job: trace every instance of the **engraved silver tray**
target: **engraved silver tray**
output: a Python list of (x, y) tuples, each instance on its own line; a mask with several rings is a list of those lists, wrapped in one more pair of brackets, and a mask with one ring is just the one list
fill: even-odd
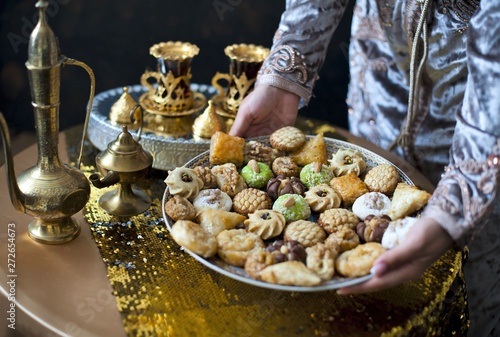
[[(153, 168), (161, 170), (170, 170), (183, 165), (192, 158), (209, 149), (210, 141), (195, 140), (189, 136), (182, 138), (167, 137), (143, 130), (140, 143), (144, 150), (150, 152), (154, 159), (152, 164)], [(123, 87), (119, 87), (102, 92), (95, 96), (93, 106), (91, 110), (87, 132), (87, 139), (97, 148), (102, 151), (106, 150), (109, 143), (115, 140), (122, 131), (121, 125), (112, 123), (109, 117), (109, 113), (112, 106), (120, 97), (123, 92)], [(219, 92), (213, 87), (208, 85), (191, 83), (191, 90), (204, 94), (208, 99)], [(132, 85), (128, 86), (130, 95), (138, 102), (140, 96), (147, 92), (147, 88), (141, 85)], [(134, 131), (130, 130), (134, 136)]]

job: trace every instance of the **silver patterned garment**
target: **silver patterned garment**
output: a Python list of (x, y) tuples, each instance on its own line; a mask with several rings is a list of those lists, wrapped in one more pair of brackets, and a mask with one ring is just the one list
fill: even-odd
[[(465, 269), (469, 297), (471, 320), (470, 336), (500, 336), (500, 214), (500, 2), (491, 0), (410, 0), (406, 1), (384, 0), (358, 0), (354, 9), (349, 56), (351, 81), (348, 96), (350, 131), (369, 140), (383, 148), (391, 148), (421, 170), (437, 187), (424, 213), (438, 221), (460, 246), (469, 245), (470, 257)], [(288, 1), (273, 42), (270, 55), (264, 63), (256, 85), (267, 84), (282, 88), (299, 95), (303, 104), (308, 103), (330, 39), (343, 14), (348, 0), (330, 1)]]

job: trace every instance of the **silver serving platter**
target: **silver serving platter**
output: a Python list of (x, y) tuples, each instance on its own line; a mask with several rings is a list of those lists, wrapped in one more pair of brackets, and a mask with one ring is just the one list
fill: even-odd
[[(152, 132), (143, 131), (140, 141), (141, 146), (153, 156), (153, 168), (161, 170), (170, 170), (176, 167), (181, 166), (192, 158), (209, 149), (210, 141), (195, 140), (190, 136), (183, 138), (166, 137)], [(109, 118), (110, 109), (123, 93), (123, 87), (119, 87), (102, 92), (95, 96), (89, 119), (87, 134), (87, 139), (97, 148), (102, 151), (106, 150), (109, 143), (115, 140), (122, 131), (122, 127), (112, 122)], [(191, 83), (191, 90), (197, 92), (204, 94), (208, 99), (219, 92), (214, 87), (207, 85)], [(141, 95), (147, 92), (147, 88), (141, 85), (132, 85), (128, 86), (130, 95), (138, 102)]]
[[(267, 283), (250, 277), (243, 268), (230, 265), (225, 262), (217, 256), (206, 259), (181, 246), (181, 248), (201, 263), (211, 269), (226, 276), (245, 283), (255, 286), (276, 290), (298, 292), (306, 292), (329, 291), (352, 285), (358, 284), (366, 281), (374, 276), (371, 274), (356, 278), (348, 278), (336, 276), (331, 280), (322, 283), (316, 286), (290, 286)], [(411, 185), (415, 185), (411, 180), (402, 170), (386, 159), (362, 147), (340, 140), (325, 137), (325, 141), (327, 145), (327, 153), (330, 158), (339, 148), (351, 149), (359, 151), (364, 156), (367, 166), (363, 175), (372, 168), (380, 164), (390, 164), (396, 167), (399, 173), (400, 181)], [(206, 166), (210, 167), (209, 158), (209, 151), (206, 151), (188, 161), (184, 166), (189, 168), (193, 168), (197, 166)], [(167, 187), (164, 193), (162, 203), (162, 213), (167, 227), (170, 231), (174, 223), (166, 213), (164, 206), (171, 196)], [(255, 140), (269, 145), (269, 137), (258, 137), (247, 140)], [(307, 140), (315, 136), (306, 136)]]

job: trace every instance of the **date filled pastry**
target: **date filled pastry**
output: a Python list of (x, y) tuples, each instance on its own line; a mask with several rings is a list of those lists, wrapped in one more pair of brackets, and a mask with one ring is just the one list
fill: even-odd
[(326, 247), (326, 245), (322, 243), (319, 243), (311, 247), (306, 248), (307, 257), (306, 260), (306, 266), (322, 279), (322, 281), (326, 281), (332, 279), (335, 273), (335, 263), (336, 253)]
[(264, 209), (270, 209), (272, 205), (272, 201), (270, 197), (264, 191), (253, 188), (248, 188), (243, 190), (233, 197), (233, 207), (235, 212), (242, 214), (246, 216), (259, 210)]
[(212, 167), (211, 172), (215, 176), (217, 183), (218, 187), (224, 192), (228, 194), (231, 198), (244, 189), (248, 187), (243, 177), (239, 173), (237, 168), (235, 164), (229, 163), (218, 165)]
[(320, 213), (328, 209), (337, 208), (340, 206), (342, 201), (339, 195), (333, 188), (326, 184), (321, 184), (311, 188), (305, 192), (305, 199), (309, 205), (312, 211)]
[(285, 228), (283, 235), (285, 241), (297, 241), (302, 244), (305, 248), (313, 246), (319, 243), (324, 241), (326, 237), (326, 233), (321, 227), (321, 226), (314, 222), (305, 220), (300, 220), (289, 223)]
[(329, 160), (330, 166), (336, 176), (342, 176), (350, 173), (354, 173), (358, 177), (366, 168), (366, 163), (363, 156), (359, 151), (350, 149), (345, 149), (341, 148), (334, 154), (333, 154), (331, 159)]
[(333, 233), (343, 227), (346, 227), (354, 230), (359, 222), (359, 218), (355, 214), (348, 210), (343, 208), (334, 208), (325, 211), (321, 213), (318, 219), (318, 224), (329, 234)]
[(252, 253), (259, 250), (265, 250), (265, 245), (262, 239), (257, 234), (249, 232), (244, 229), (231, 229), (229, 230), (225, 230), (221, 232), (216, 236), (217, 242), (217, 253), (220, 258), (230, 265), (244, 267), (247, 257)]
[(427, 202), (431, 196), (431, 194), (415, 186), (404, 183), (398, 183), (393, 195), (390, 209), (388, 215), (392, 220), (396, 220), (410, 215), (424, 207)]
[(196, 210), (192, 203), (187, 199), (179, 195), (175, 195), (169, 199), (164, 205), (165, 213), (175, 222), (178, 220), (194, 220), (196, 215)]
[(351, 250), (346, 251), (340, 254), (335, 261), (336, 271), (340, 274), (347, 277), (359, 277), (368, 275), (376, 259), (386, 250), (380, 243), (374, 242), (369, 242), (364, 244), (361, 244)]
[(370, 192), (361, 196), (356, 199), (352, 206), (352, 212), (362, 220), (364, 220), (369, 215), (379, 216), (388, 214), (391, 206), (391, 201), (389, 197), (384, 194), (380, 192)]
[(260, 271), (260, 277), (263, 281), (274, 284), (297, 286), (314, 286), (319, 285), (322, 281), (320, 277), (307, 267), (304, 263), (296, 261), (287, 261), (280, 263), (274, 264), (266, 267)]
[(217, 241), (214, 235), (205, 231), (197, 224), (188, 220), (178, 220), (173, 224), (171, 231), (171, 235), (175, 242), (181, 246), (184, 247), (192, 252), (205, 258), (213, 257), (217, 251)]
[(381, 242), (383, 236), (391, 220), (387, 215), (376, 216), (374, 215), (368, 215), (363, 222), (358, 223), (356, 228), (356, 232), (359, 236), (362, 242)]
[(191, 200), (198, 194), (200, 190), (203, 186), (203, 182), (198, 176), (194, 170), (189, 168), (183, 167), (178, 167), (171, 171), (168, 171), (168, 175), (165, 182), (169, 189), (170, 194), (174, 195), (178, 195), (186, 198)]
[(228, 163), (232, 163), (238, 166), (242, 165), (244, 161), (244, 150), (245, 142), (244, 138), (229, 135), (221, 131), (217, 131), (211, 136), (209, 155), (209, 161), (212, 165), (216, 165)]
[(333, 252), (339, 254), (345, 251), (350, 250), (354, 248), (360, 244), (360, 239), (356, 232), (352, 229), (345, 227), (343, 227), (328, 236), (324, 242), (325, 246)]
[(245, 221), (246, 217), (240, 214), (233, 212), (226, 211), (218, 209), (208, 208), (203, 208), (196, 216), (196, 222), (206, 231), (211, 233), (216, 236), (224, 230), (229, 229), (233, 229)]
[(281, 234), (285, 226), (286, 221), (283, 215), (279, 212), (273, 210), (265, 209), (261, 209), (263, 210), (258, 210), (248, 215), (248, 219), (245, 220), (244, 223), (248, 231), (258, 234), (263, 240), (265, 240), (276, 237)]
[(227, 193), (224, 192), (217, 188), (213, 189), (207, 189), (201, 190), (198, 194), (193, 200), (193, 205), (196, 209), (197, 213), (206, 208), (220, 209), (226, 211), (230, 211), (233, 203), (232, 200)]
[(389, 164), (379, 164), (368, 171), (365, 176), (364, 181), (368, 188), (372, 192), (379, 192), (388, 195), (392, 195), (400, 179), (398, 171), (393, 165)]
[(275, 159), (281, 155), (280, 151), (269, 146), (263, 143), (258, 141), (253, 140), (247, 142), (244, 147), (244, 160), (247, 164), (251, 160), (253, 160), (267, 164), (269, 166), (271, 166)]
[(368, 193), (369, 191), (365, 183), (354, 173), (348, 173), (348, 174), (334, 178), (330, 181), (330, 185), (341, 197), (344, 207), (350, 207), (355, 201), (359, 197), (364, 194)]

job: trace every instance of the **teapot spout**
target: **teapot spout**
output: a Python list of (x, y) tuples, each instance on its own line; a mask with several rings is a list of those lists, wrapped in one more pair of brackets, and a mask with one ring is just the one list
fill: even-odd
[(118, 173), (114, 171), (108, 171), (107, 175), (101, 179), (102, 178), (98, 175), (100, 174), (95, 173), (89, 176), (89, 179), (94, 186), (99, 189), (111, 186), (119, 182), (120, 181), (120, 177)]
[(10, 138), (8, 129), (7, 124), (4, 117), (0, 111), (0, 136), (2, 140), (4, 149), (5, 160), (5, 164), (7, 177), (7, 183), (12, 204), (17, 211), (25, 213), (26, 212), (25, 201), (25, 195), (21, 191), (17, 182), (15, 173), (14, 168), (13, 158), (11, 150)]

